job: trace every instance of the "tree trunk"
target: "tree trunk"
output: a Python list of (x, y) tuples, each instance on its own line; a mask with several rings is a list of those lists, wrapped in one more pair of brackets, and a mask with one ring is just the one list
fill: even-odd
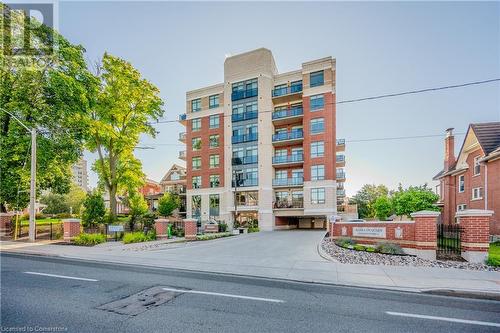
[(116, 220), (117, 210), (117, 203), (116, 196), (117, 190), (115, 185), (112, 185), (109, 190), (110, 200), (110, 222), (114, 222)]

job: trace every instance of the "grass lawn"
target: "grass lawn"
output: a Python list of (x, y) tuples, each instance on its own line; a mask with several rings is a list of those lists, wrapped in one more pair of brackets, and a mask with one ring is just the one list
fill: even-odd
[[(42, 219), (37, 219), (35, 220), (37, 225), (47, 225), (61, 222), (61, 219), (55, 218), (46, 218)], [(22, 220), (24, 221), (20, 221), (20, 225), (25, 226), (29, 225), (29, 220)], [(13, 223), (15, 226), (15, 220), (14, 218)]]
[(489, 251), (488, 264), (492, 266), (500, 266), (500, 242), (498, 241), (494, 243), (492, 243), (490, 244)]

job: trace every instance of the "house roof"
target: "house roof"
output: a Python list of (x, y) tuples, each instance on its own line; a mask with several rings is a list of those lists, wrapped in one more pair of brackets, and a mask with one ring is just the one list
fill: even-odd
[(500, 122), (489, 122), (487, 123), (479, 123), (470, 125), (474, 132), (486, 156), (495, 150), (500, 147)]
[(179, 172), (182, 177), (184, 177), (186, 174), (186, 168), (177, 164), (173, 164), (172, 166), (163, 177), (160, 183), (162, 183), (170, 181), (169, 177), (174, 171)]

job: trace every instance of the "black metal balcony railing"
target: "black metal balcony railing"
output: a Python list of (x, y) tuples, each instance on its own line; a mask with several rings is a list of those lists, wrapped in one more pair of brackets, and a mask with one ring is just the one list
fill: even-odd
[(298, 208), (303, 208), (303, 199), (292, 199), (292, 201), (290, 201), (287, 199), (280, 199), (282, 200), (277, 200), (274, 205), (274, 208), (277, 209)]
[[(238, 184), (237, 187), (244, 187), (257, 186), (258, 184), (258, 179), (256, 178), (252, 178), (248, 179), (242, 179), (238, 180)], [(236, 181), (233, 180), (232, 183), (232, 187), (236, 187)]]
[(345, 139), (337, 139), (336, 142), (337, 145), (345, 145)]
[(252, 141), (256, 141), (258, 138), (258, 134), (256, 133), (247, 133), (249, 134), (244, 134), (233, 136), (232, 137), (232, 143), (234, 144), (239, 143)]
[(294, 154), (290, 155), (274, 156), (272, 159), (272, 163), (275, 164), (280, 164), (293, 163), (302, 162), (304, 161), (303, 154)]
[(272, 140), (273, 141), (282, 141), (295, 139), (299, 139), (303, 138), (303, 131), (301, 130), (294, 130), (286, 132), (281, 132), (273, 135)]
[(286, 95), (298, 93), (302, 91), (303, 90), (303, 86), (301, 82), (300, 84), (294, 84), (288, 87), (284, 87), (274, 88), (272, 92), (272, 96), (275, 97), (284, 96)]
[(231, 95), (231, 100), (233, 101), (247, 98), (254, 97), (258, 95), (258, 88), (252, 88), (254, 89), (241, 90), (233, 91)]
[(250, 155), (252, 156), (248, 156), (232, 158), (232, 165), (238, 165), (253, 164), (258, 162), (258, 156), (256, 155)]
[(185, 121), (187, 119), (187, 115), (184, 113), (185, 114), (180, 114), (179, 116), (179, 120), (181, 121)]
[(273, 112), (272, 117), (273, 120), (278, 119), (290, 117), (299, 116), (303, 115), (303, 108), (301, 107), (293, 107), (295, 108), (286, 109), (275, 111)]
[(232, 114), (232, 122), (236, 122), (246, 120), (254, 119), (258, 118), (258, 112), (254, 111), (250, 111), (252, 112), (245, 112), (237, 114)]
[(345, 162), (345, 155), (336, 155), (336, 162)]
[(303, 177), (293, 177), (291, 178), (281, 178), (273, 179), (273, 186), (296, 186), (303, 185)]

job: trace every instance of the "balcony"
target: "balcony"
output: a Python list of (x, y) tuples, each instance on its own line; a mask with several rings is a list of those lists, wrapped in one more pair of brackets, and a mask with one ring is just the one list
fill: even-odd
[(186, 161), (186, 152), (185, 150), (183, 151), (179, 151), (179, 159)]
[(183, 132), (179, 133), (179, 141), (185, 143), (186, 143), (186, 132)]
[(336, 196), (339, 197), (343, 197), (341, 198), (345, 197), (345, 190), (343, 189), (337, 189), (336, 192)]
[(293, 107), (291, 108), (275, 111), (272, 114), (272, 120), (275, 125), (283, 125), (292, 123), (303, 117), (303, 108), (301, 107)]
[(336, 180), (339, 181), (344, 181), (346, 178), (345, 172), (343, 171), (338, 171), (337, 169), (336, 176)]
[(238, 187), (246, 187), (257, 186), (258, 184), (258, 179), (256, 178), (252, 178), (248, 179), (242, 179), (238, 180), (238, 183), (236, 187), (236, 181), (233, 180), (232, 182), (232, 186), (233, 188)]
[(241, 90), (233, 91), (231, 95), (231, 100), (234, 101), (248, 98), (257, 96), (258, 94), (258, 88), (252, 88), (254, 89)]
[(187, 115), (184, 113), (185, 114), (180, 114), (179, 117), (179, 122), (184, 125), (185, 125), (187, 119)]
[(232, 158), (232, 165), (240, 165), (253, 164), (258, 162), (258, 156), (256, 155), (250, 155), (252, 156), (248, 156)]
[(303, 202), (303, 198), (298, 199), (297, 197), (296, 199), (292, 199), (291, 201), (287, 199), (277, 200), (274, 204), (274, 209), (293, 209), (302, 208), (304, 207)]
[(291, 131), (283, 132), (279, 132), (273, 135), (272, 138), (273, 143), (278, 144), (287, 144), (293, 142), (298, 142), (303, 140), (303, 131), (301, 130), (293, 130)]
[(242, 143), (245, 142), (256, 141), (258, 138), (258, 134), (256, 133), (247, 133), (249, 134), (244, 134), (233, 136), (232, 137), (232, 144)]
[(345, 139), (337, 139), (336, 142), (336, 151), (338, 152), (345, 151)]
[(291, 155), (273, 156), (272, 160), (272, 164), (274, 165), (293, 164), (302, 164), (304, 160), (303, 154), (293, 154)]
[(336, 165), (337, 167), (341, 167), (345, 166), (345, 155), (336, 155)]
[(258, 113), (256, 112), (242, 112), (244, 113), (236, 114), (232, 114), (231, 118), (233, 123), (234, 122), (235, 122), (247, 120), (254, 119), (258, 118)]
[(281, 178), (273, 179), (273, 187), (289, 187), (302, 186), (303, 184), (303, 177), (294, 177), (290, 178)]
[(290, 86), (284, 87), (277, 87), (272, 90), (272, 96), (274, 103), (283, 103), (291, 101), (295, 99), (299, 99), (303, 89), (302, 82), (298, 83), (295, 83)]

